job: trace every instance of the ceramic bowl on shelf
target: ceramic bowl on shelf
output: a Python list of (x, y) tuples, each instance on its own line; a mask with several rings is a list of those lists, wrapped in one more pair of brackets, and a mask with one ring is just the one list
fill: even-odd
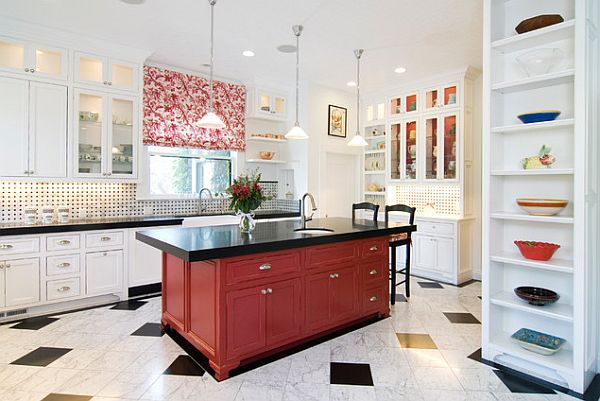
[(537, 306), (542, 306), (553, 303), (559, 300), (560, 296), (554, 291), (538, 287), (522, 286), (514, 289), (515, 294), (520, 298), (528, 302), (529, 304)]
[(275, 152), (265, 151), (260, 151), (259, 154), (260, 159), (265, 160), (272, 160), (275, 154)]
[(552, 121), (556, 119), (562, 112), (558, 110), (541, 110), (536, 112), (524, 113), (517, 116), (524, 124)]
[(563, 51), (557, 48), (539, 48), (541, 49), (536, 49), (525, 52), (514, 58), (518, 64), (529, 77), (547, 74), (556, 70), (566, 58)]
[(562, 211), (568, 204), (568, 200), (560, 199), (534, 198), (517, 198), (516, 202), (520, 208), (530, 215), (539, 216), (551, 216), (556, 215)]
[(550, 260), (553, 255), (560, 247), (560, 245), (552, 243), (533, 241), (515, 240), (514, 242), (524, 258), (532, 260), (545, 261)]
[(566, 341), (565, 339), (536, 331), (528, 328), (521, 328), (511, 336), (511, 339), (525, 349), (542, 355), (552, 355), (561, 350)]
[(520, 34), (543, 28), (549, 26), (560, 23), (564, 21), (563, 17), (558, 14), (546, 14), (544, 15), (540, 15), (529, 18), (522, 21), (515, 27), (515, 31)]

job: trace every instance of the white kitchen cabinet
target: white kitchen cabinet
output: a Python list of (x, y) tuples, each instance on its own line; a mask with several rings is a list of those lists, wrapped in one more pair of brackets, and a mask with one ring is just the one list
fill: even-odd
[(0, 176), (11, 177), (25, 177), (62, 178), (66, 176), (67, 130), (67, 90), (66, 86), (9, 78), (0, 78), (0, 140), (3, 145), (0, 149), (0, 159), (3, 161), (0, 168)]
[(4, 308), (5, 306), (5, 291), (6, 287), (5, 272), (5, 266), (3, 261), (0, 261), (0, 308)]
[(6, 260), (0, 263), (4, 265), (5, 295), (5, 307), (11, 307), (36, 303), (40, 301), (40, 258), (28, 258), (26, 259), (20, 259)]
[(426, 270), (436, 275), (445, 277), (450, 281), (454, 268), (454, 252), (455, 246), (453, 238), (436, 237), (418, 234), (414, 234), (413, 239), (415, 250), (414, 270)]
[(67, 79), (68, 64), (67, 49), (4, 37), (0, 37), (0, 69), (8, 72), (26, 75), (29, 77), (35, 77), (65, 80)]
[(123, 273), (123, 269), (124, 255), (122, 250), (110, 251), (92, 252), (86, 254), (86, 295), (100, 295), (118, 292), (122, 291)]
[(110, 90), (114, 89), (134, 92), (138, 92), (138, 76), (139, 66), (133, 63), (117, 60), (109, 57), (79, 52), (75, 52), (75, 76), (74, 83), (89, 86), (95, 86), (102, 87), (106, 90)]
[(423, 107), (424, 112), (430, 111), (434, 111), (447, 108), (456, 107), (460, 104), (458, 96), (460, 91), (458, 90), (459, 86), (458, 82), (454, 82), (443, 85), (432, 87), (425, 89), (423, 99), (424, 102)]
[(83, 177), (125, 179), (132, 179), (137, 177), (137, 162), (139, 129), (138, 124), (138, 98), (108, 93), (76, 89), (75, 94), (74, 137), (74, 176)]
[(260, 119), (283, 121), (287, 119), (288, 100), (284, 94), (266, 89), (258, 88), (250, 88), (247, 93), (247, 111), (248, 117)]

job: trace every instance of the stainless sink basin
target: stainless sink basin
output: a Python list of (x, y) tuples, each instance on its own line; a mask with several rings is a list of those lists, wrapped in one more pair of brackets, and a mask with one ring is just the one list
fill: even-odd
[(304, 228), (294, 229), (294, 232), (305, 234), (320, 235), (325, 234), (329, 234), (334, 232), (334, 230), (326, 228), (321, 228), (316, 227), (312, 228)]

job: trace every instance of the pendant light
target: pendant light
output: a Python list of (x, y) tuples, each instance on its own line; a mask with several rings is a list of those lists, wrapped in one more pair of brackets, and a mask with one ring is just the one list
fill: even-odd
[(304, 130), (300, 127), (299, 120), (299, 54), (299, 39), (303, 29), (303, 25), (294, 25), (292, 28), (293, 32), (296, 37), (296, 106), (296, 116), (294, 125), (292, 128), (285, 136), (288, 139), (307, 139), (308, 136)]
[(213, 79), (214, 57), (214, 7), (217, 0), (208, 0), (211, 7), (211, 23), (210, 46), (210, 72), (209, 89), (210, 93), (209, 108), (207, 113), (199, 122), (199, 127), (209, 129), (221, 129), (226, 127), (225, 123), (214, 112), (213, 106), (214, 102), (213, 89)]
[(356, 132), (354, 137), (348, 142), (348, 146), (363, 147), (368, 145), (367, 141), (361, 136), (360, 131), (360, 61), (361, 57), (364, 52), (364, 49), (355, 49), (354, 53), (357, 60), (357, 78), (356, 82), (357, 94), (356, 122)]

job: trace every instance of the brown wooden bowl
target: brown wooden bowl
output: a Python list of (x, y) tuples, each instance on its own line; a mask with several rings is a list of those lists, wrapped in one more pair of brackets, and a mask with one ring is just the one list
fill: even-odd
[(564, 21), (563, 17), (557, 14), (550, 14), (546, 15), (540, 15), (521, 21), (514, 29), (520, 34), (528, 32), (563, 22)]

